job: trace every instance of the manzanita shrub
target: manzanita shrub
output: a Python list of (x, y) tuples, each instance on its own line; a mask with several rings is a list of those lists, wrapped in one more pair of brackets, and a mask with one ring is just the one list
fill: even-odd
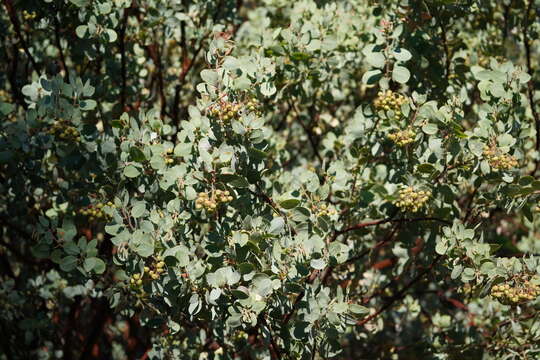
[(540, 0), (340, 0), (2, 0), (0, 66), (0, 197), (0, 359), (536, 359), (540, 350), (540, 177), (540, 42)]

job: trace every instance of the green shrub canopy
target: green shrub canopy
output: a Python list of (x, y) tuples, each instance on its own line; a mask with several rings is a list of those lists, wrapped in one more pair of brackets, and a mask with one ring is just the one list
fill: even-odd
[(306, 0), (2, 0), (0, 75), (0, 359), (536, 359), (540, 350), (540, 234), (539, 230), (540, 158), (540, 2), (536, 0), (346, 0), (342, 1)]

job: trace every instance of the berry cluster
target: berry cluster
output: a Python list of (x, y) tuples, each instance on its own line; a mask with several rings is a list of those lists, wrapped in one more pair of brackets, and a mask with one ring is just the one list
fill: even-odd
[(416, 133), (412, 128), (408, 128), (408, 129), (397, 131), (393, 133), (388, 134), (387, 137), (398, 146), (405, 146), (415, 141)]
[(243, 104), (239, 103), (227, 102), (220, 102), (210, 108), (209, 114), (215, 118), (222, 120), (224, 122), (228, 122), (233, 119), (238, 119), (242, 113), (253, 112), (258, 116), (262, 114), (259, 108), (259, 104), (256, 99), (252, 99)]
[(164, 272), (165, 262), (163, 261), (158, 257), (157, 259), (158, 261), (154, 263), (151, 267), (147, 266), (144, 267), (144, 272), (153, 280), (157, 280), (162, 273)]
[(507, 282), (503, 284), (498, 285), (494, 285), (491, 289), (491, 295), (495, 298), (500, 302), (504, 304), (516, 304), (531, 301), (535, 299), (540, 295), (540, 286), (532, 283), (527, 280), (524, 281), (511, 283)]
[(111, 202), (110, 201), (106, 203), (98, 203), (95, 205), (90, 205), (86, 207), (79, 209), (78, 211), (80, 215), (87, 216), (89, 217), (89, 221), (93, 221), (97, 219), (101, 220), (102, 219), (107, 221), (111, 219), (110, 215), (106, 214), (103, 210), (104, 206), (108, 206), (113, 208), (116, 206)]
[(27, 20), (32, 20), (36, 18), (37, 16), (36, 12), (35, 11), (29, 12), (25, 10), (23, 10), (22, 14), (24, 19)]
[(142, 286), (143, 282), (142, 277), (142, 275), (138, 273), (134, 274), (133, 274), (130, 279), (130, 283), (132, 286), (136, 286), (138, 287)]
[(397, 121), (402, 116), (401, 110), (401, 105), (405, 104), (408, 101), (407, 98), (400, 94), (394, 92), (390, 90), (385, 91), (387, 92), (380, 91), (377, 97), (374, 102), (375, 108), (379, 110), (389, 111), (393, 111), (395, 115), (394, 116)]
[(499, 150), (494, 146), (490, 147), (486, 145), (484, 148), (483, 154), (489, 163), (490, 167), (496, 170), (509, 170), (518, 166), (518, 162), (515, 157), (507, 154), (501, 154)]
[(10, 96), (8, 92), (2, 89), (0, 89), (0, 101), (9, 102), (10, 102)]
[(181, 75), (182, 73), (182, 68), (180, 67), (169, 67), (167, 70), (167, 74), (171, 76), (176, 76), (176, 77)]
[(53, 124), (51, 128), (46, 132), (53, 136), (58, 137), (63, 140), (74, 141), (79, 142), (81, 139), (79, 131), (74, 127), (70, 125), (65, 121), (61, 120), (56, 120)]
[(417, 212), (423, 207), (424, 207), (431, 195), (430, 191), (426, 190), (414, 191), (413, 187), (405, 187), (399, 190), (398, 195), (398, 199), (393, 203), (402, 210), (406, 211)]
[(204, 208), (205, 210), (210, 212), (215, 211), (219, 204), (229, 202), (233, 200), (233, 198), (228, 190), (223, 191), (219, 189), (214, 191), (210, 195), (204, 192), (200, 192), (196, 200), (196, 209), (200, 209)]
[(174, 164), (175, 160), (171, 155), (173, 154), (173, 150), (172, 148), (168, 148), (165, 152), (164, 156), (165, 160), (165, 162), (169, 165)]
[(144, 266), (144, 273), (136, 273), (131, 276), (129, 282), (132, 287), (140, 288), (142, 285), (145, 277), (150, 280), (157, 280), (160, 276), (165, 270), (165, 262), (160, 259), (162, 258), (157, 257), (155, 262), (150, 266)]
[(210, 113), (213, 117), (218, 118), (224, 122), (228, 122), (233, 119), (238, 119), (240, 114), (241, 106), (237, 103), (220, 103), (211, 109)]
[(253, 98), (252, 99), (248, 101), (245, 105), (245, 107), (248, 111), (253, 112), (255, 112), (257, 116), (261, 116), (262, 114), (261, 110), (260, 109), (260, 105), (257, 99)]
[(337, 211), (333, 208), (328, 207), (326, 204), (322, 204), (320, 205), (312, 205), (312, 209), (314, 213), (318, 216), (331, 216), (337, 214)]

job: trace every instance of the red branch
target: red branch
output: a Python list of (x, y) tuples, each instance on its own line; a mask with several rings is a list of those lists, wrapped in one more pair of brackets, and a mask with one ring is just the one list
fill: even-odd
[(406, 222), (429, 221), (437, 221), (451, 226), (451, 222), (443, 219), (432, 217), (423, 217), (410, 219), (405, 218), (399, 219), (394, 219), (390, 218), (370, 221), (362, 223), (356, 224), (345, 229), (336, 231), (334, 236), (331, 241), (333, 241), (340, 235), (352, 231), (361, 229), (366, 227), (379, 225), (386, 223), (402, 223)]
[(40, 72), (37, 63), (30, 52), (27, 44), (25, 39), (22, 34), (19, 21), (18, 20), (12, 0), (2, 0), (5, 6), (11, 22), (14, 28), (16, 34), (22, 44), (22, 48), (25, 53), (32, 64), (35, 71), (40, 75)]
[(442, 255), (438, 255), (433, 261), (428, 268), (421, 272), (399, 291), (384, 305), (378, 310), (374, 313), (363, 319), (358, 321), (357, 325), (361, 326), (365, 324), (373, 319), (377, 317), (382, 313), (392, 307), (393, 304), (398, 300), (400, 300), (411, 287), (420, 280), (422, 279), (422, 277), (431, 271), (439, 261), (442, 257)]

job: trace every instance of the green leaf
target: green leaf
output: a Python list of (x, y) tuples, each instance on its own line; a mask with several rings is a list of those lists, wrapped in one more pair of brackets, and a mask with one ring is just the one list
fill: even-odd
[(219, 80), (219, 76), (217, 72), (213, 70), (207, 69), (205, 69), (201, 71), (200, 75), (202, 80), (208, 84), (214, 86), (216, 86)]
[(502, 147), (510, 147), (514, 145), (516, 141), (510, 134), (502, 134), (498, 136), (497, 137), (497, 141), (499, 146)]
[(392, 79), (397, 82), (402, 84), (407, 83), (407, 82), (410, 78), (410, 73), (408, 69), (402, 66), (396, 65), (395, 65), (393, 70), (392, 73)]
[(377, 68), (381, 68), (385, 67), (386, 59), (383, 53), (379, 52), (370, 52), (366, 54), (366, 61), (372, 66)]
[(480, 270), (483, 274), (488, 275), (490, 275), (495, 268), (495, 264), (491, 261), (487, 261), (483, 262), (480, 268)]
[(136, 253), (142, 257), (148, 257), (154, 254), (154, 243), (153, 239), (149, 236), (145, 236), (136, 246)]
[(156, 170), (161, 170), (165, 168), (167, 164), (166, 165), (165, 159), (163, 156), (159, 155), (155, 155), (151, 158), (150, 163), (151, 167)]
[(248, 299), (249, 297), (249, 295), (245, 292), (241, 290), (237, 289), (232, 289), (231, 292), (234, 297), (238, 299)]
[(349, 304), (349, 311), (350, 311), (355, 314), (367, 314), (370, 312), (368, 308), (357, 304)]
[(249, 184), (247, 180), (243, 177), (239, 175), (233, 174), (220, 174), (220, 179), (224, 182), (231, 185), (232, 186), (238, 188), (245, 188), (249, 186)]
[(526, 186), (531, 184), (534, 180), (534, 178), (532, 176), (528, 175), (526, 176), (524, 176), (519, 179), (519, 184), (522, 186)]
[(121, 225), (116, 224), (114, 225), (106, 225), (105, 228), (105, 232), (111, 235), (117, 235), (121, 227)]
[(106, 29), (105, 34), (106, 32), (109, 42), (115, 42), (117, 39), (117, 33), (112, 29)]
[(134, 146), (135, 147), (131, 147), (129, 152), (132, 160), (141, 163), (147, 160), (144, 154), (139, 148)]
[(540, 190), (540, 180), (536, 180), (531, 183), (531, 187), (535, 190)]
[(275, 217), (271, 222), (269, 227), (268, 232), (272, 234), (279, 234), (283, 230), (285, 223), (284, 219), (281, 217)]
[(310, 262), (310, 266), (315, 269), (320, 270), (324, 269), (326, 266), (326, 261), (325, 263), (324, 259), (312, 259)]
[(92, 271), (96, 273), (97, 274), (101, 274), (105, 271), (106, 267), (105, 263), (102, 259), (95, 257), (91, 257), (84, 260), (84, 269), (88, 272)]
[(297, 340), (303, 340), (308, 338), (309, 334), (309, 330), (307, 329), (310, 324), (307, 322), (298, 322), (296, 323), (295, 323), (293, 328), (292, 331), (293, 337)]
[[(349, 250), (348, 246), (339, 242), (333, 242), (329, 244), (328, 248), (328, 252), (330, 256), (335, 258), (335, 259), (338, 263), (342, 263), (346, 261), (348, 257)], [(322, 216), (318, 221), (322, 220)]]
[(173, 257), (178, 261), (177, 265), (181, 267), (184, 267), (188, 265), (190, 261), (189, 256), (189, 249), (187, 248), (183, 245), (178, 245), (171, 248), (165, 250), (164, 254), (163, 252), (163, 256), (166, 260), (168, 256), (169, 257)]
[(74, 223), (72, 218), (65, 218), (63, 223), (63, 227), (58, 229), (58, 234), (60, 238), (66, 242), (70, 242), (75, 237), (77, 233), (77, 229)]
[(284, 208), (285, 209), (290, 209), (294, 208), (300, 204), (300, 200), (296, 199), (286, 199), (288, 200), (283, 200), (279, 202), (280, 207)]
[(465, 268), (462, 274), (461, 275), (463, 281), (467, 282), (473, 280), (476, 276), (475, 274), (475, 270), (471, 268)]
[[(72, 3), (81, 8), (86, 6), (89, 5), (91, 0), (68, 0)], [(48, 2), (50, 1), (45, 1)]]
[(364, 73), (362, 77), (362, 82), (366, 84), (370, 85), (374, 84), (378, 82), (382, 76), (382, 71), (378, 69), (374, 69), (376, 70), (371, 70)]
[(90, 272), (94, 267), (96, 263), (96, 259), (98, 258), (92, 257), (85, 259), (83, 266), (85, 271)]
[(431, 164), (427, 163), (425, 163), (417, 165), (417, 171), (421, 173), (431, 173), (435, 171), (435, 167)]
[(83, 110), (87, 111), (95, 109), (97, 105), (97, 103), (95, 100), (87, 99), (88, 100), (83, 100), (79, 103), (81, 110)]
[(422, 130), (425, 134), (432, 135), (436, 134), (438, 130), (438, 126), (437, 125), (432, 123), (429, 123), (422, 126)]
[(452, 270), (451, 275), (452, 280), (453, 279), (457, 279), (461, 274), (463, 270), (463, 266), (458, 264), (457, 266), (456, 264)]
[(146, 203), (143, 201), (138, 201), (133, 207), (131, 213), (134, 218), (138, 218), (145, 214), (146, 208)]
[(129, 178), (134, 178), (140, 175), (140, 174), (139, 170), (135, 167), (131, 165), (127, 165), (129, 166), (125, 167), (123, 172), (124, 176), (128, 177)]
[(69, 255), (77, 255), (80, 253), (80, 249), (79, 248), (73, 241), (68, 241), (70, 242), (66, 242), (64, 246), (64, 251)]
[(273, 95), (275, 94), (277, 90), (274, 84), (268, 81), (261, 84), (260, 90), (263, 95), (268, 97)]
[(177, 145), (176, 146), (174, 150), (174, 155), (180, 157), (186, 157), (190, 155), (192, 148), (192, 144), (188, 143), (181, 143)]
[(65, 257), (60, 261), (60, 268), (64, 271), (68, 272), (71, 271), (76, 268), (78, 259), (74, 256), (70, 255)]
[(393, 50), (392, 53), (393, 56), (396, 60), (405, 62), (411, 59), (412, 58), (412, 54), (407, 50), (403, 48), (397, 48)]
[(6, 115), (14, 111), (16, 107), (14, 104), (3, 102), (0, 101), (0, 115)]
[(484, 145), (481, 141), (472, 139), (468, 141), (468, 146), (471, 151), (475, 156), (480, 157), (482, 156), (484, 150)]
[(238, 269), (242, 275), (247, 274), (248, 274), (255, 270), (255, 266), (253, 264), (245, 262), (238, 265)]
[(89, 26), (84, 25), (80, 25), (78, 26), (77, 26), (76, 30), (75, 30), (78, 37), (82, 39), (85, 35), (87, 31), (88, 27)]
[(440, 255), (444, 255), (448, 249), (448, 242), (445, 238), (441, 238), (437, 243), (435, 249), (436, 253)]
[(262, 160), (268, 157), (268, 154), (263, 151), (257, 149), (253, 147), (250, 147), (248, 150), (250, 157), (256, 160)]

